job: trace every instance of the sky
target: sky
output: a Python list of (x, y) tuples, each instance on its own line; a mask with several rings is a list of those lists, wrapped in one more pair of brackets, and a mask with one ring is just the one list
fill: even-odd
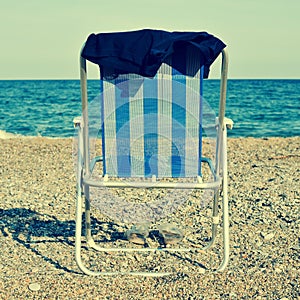
[[(160, 29), (170, 31), (206, 31), (220, 38), (227, 46), (229, 57), (229, 78), (283, 78), (300, 79), (300, 20), (299, 16), (300, 8), (300, 0), (288, 0), (282, 1), (272, 0), (178, 0), (59, 0), (0, 0), (0, 36), (1, 40), (0, 71), (0, 79), (79, 79), (79, 55), (81, 47), (90, 33), (136, 30), (146, 28)], [(215, 78), (219, 76), (220, 65), (219, 59), (211, 69), (210, 78)], [(97, 78), (97, 68), (92, 65), (88, 65), (89, 78)]]

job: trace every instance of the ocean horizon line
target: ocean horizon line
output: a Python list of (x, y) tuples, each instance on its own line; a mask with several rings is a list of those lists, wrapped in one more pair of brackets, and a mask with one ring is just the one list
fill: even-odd
[[(1, 79), (0, 77), (0, 82), (3, 81), (78, 81), (76, 80), (80, 81), (79, 75), (78, 78), (36, 78), (38, 79), (32, 78), (17, 78)], [(293, 78), (295, 77), (289, 78), (271, 78), (273, 77), (267, 78), (251, 78), (253, 77), (245, 78), (231, 78), (229, 77), (228, 79), (229, 81), (234, 80), (259, 80), (263, 81), (274, 80), (274, 81), (278, 80), (283, 81), (287, 80), (288, 81), (293, 80), (298, 81), (296, 80), (300, 80), (300, 76), (299, 78)], [(220, 78), (208, 78), (203, 80), (206, 80), (204, 81), (216, 80), (220, 80)], [(88, 80), (99, 80), (99, 78), (88, 78)]]

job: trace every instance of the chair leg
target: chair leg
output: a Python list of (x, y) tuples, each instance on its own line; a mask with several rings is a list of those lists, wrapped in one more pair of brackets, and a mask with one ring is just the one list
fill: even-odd
[(79, 146), (78, 150), (77, 173), (77, 185), (76, 206), (75, 229), (75, 259), (77, 264), (81, 271), (88, 275), (101, 275), (101, 272), (95, 272), (91, 271), (87, 268), (85, 266), (82, 261), (81, 256), (81, 248), (82, 226), (83, 200), (85, 197), (85, 220), (89, 221), (89, 223), (86, 221), (86, 237), (91, 237), (90, 214), (89, 204), (88, 199), (83, 195), (89, 195), (88, 189), (82, 187), (82, 177), (83, 159), (82, 155), (83, 151), (83, 144), (82, 127), (77, 125), (78, 131), (78, 142)]
[(211, 238), (209, 242), (203, 249), (203, 250), (207, 250), (211, 248), (215, 243), (216, 238), (217, 234), (217, 228), (219, 223), (218, 210), (219, 195), (219, 191), (215, 191), (214, 196), (212, 212), (212, 222), (211, 231), (212, 233)]
[(223, 260), (217, 271), (223, 271), (226, 267), (228, 263), (229, 259), (229, 224), (228, 205), (228, 197), (224, 195), (223, 198)]
[(84, 264), (81, 257), (81, 251), (82, 245), (81, 247), (82, 226), (82, 215), (83, 197), (80, 191), (77, 192), (76, 211), (76, 218), (75, 239), (75, 257), (77, 265), (82, 272), (88, 275), (94, 276), (105, 275), (116, 275), (116, 273), (113, 273), (97, 272), (89, 270)]
[[(81, 251), (82, 247), (81, 243), (82, 231), (82, 224), (83, 202), (83, 198), (85, 198), (82, 193), (82, 190), (80, 185), (78, 185), (77, 188), (76, 209), (76, 215), (75, 236), (75, 257), (77, 265), (82, 272), (88, 275), (94, 276), (105, 275), (114, 275), (118, 274), (114, 272), (109, 273), (105, 272), (97, 272), (89, 270), (84, 264), (81, 257)], [(86, 213), (85, 211), (85, 218), (87, 218)]]
[(82, 226), (82, 214), (83, 198), (82, 194), (81, 189), (80, 187), (77, 187), (77, 192), (76, 207), (76, 211), (75, 240), (75, 256), (76, 262), (79, 268), (80, 268), (85, 274), (87, 270), (86, 268), (83, 264), (81, 257), (81, 246)]
[(225, 125), (222, 136), (222, 143), (221, 164), (223, 176), (222, 191), (222, 199), (223, 221), (223, 260), (219, 267), (216, 271), (223, 271), (226, 267), (228, 263), (229, 259), (229, 220), (228, 197), (228, 190), (227, 167), (227, 130)]
[(89, 188), (88, 186), (85, 186), (85, 223), (85, 234), (87, 242), (87, 244), (91, 243), (93, 245), (94, 242), (92, 237), (91, 228), (91, 215), (90, 211)]

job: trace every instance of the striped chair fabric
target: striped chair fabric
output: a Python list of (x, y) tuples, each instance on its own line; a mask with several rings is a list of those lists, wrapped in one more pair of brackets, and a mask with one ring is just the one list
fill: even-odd
[(113, 177), (150, 177), (154, 176), (158, 178), (181, 177), (195, 177), (201, 175), (202, 103), (202, 91), (203, 69), (198, 67), (197, 55), (189, 53), (186, 60), (186, 71), (194, 76), (184, 75), (171, 66), (171, 61), (162, 64), (159, 70), (154, 78), (147, 78), (134, 74), (119, 75), (116, 79), (101, 79), (102, 143), (104, 174)]

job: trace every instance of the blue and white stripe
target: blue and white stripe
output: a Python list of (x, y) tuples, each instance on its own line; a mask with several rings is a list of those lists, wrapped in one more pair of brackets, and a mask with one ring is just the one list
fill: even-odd
[(102, 104), (102, 120), (104, 168), (104, 174), (115, 177), (150, 177), (154, 175), (159, 178), (166, 177), (193, 177), (201, 174), (201, 114), (202, 76), (200, 71), (193, 77), (183, 76), (166, 64), (163, 64), (158, 73), (153, 79), (143, 78), (134, 74), (123, 75), (112, 81), (103, 81)]

